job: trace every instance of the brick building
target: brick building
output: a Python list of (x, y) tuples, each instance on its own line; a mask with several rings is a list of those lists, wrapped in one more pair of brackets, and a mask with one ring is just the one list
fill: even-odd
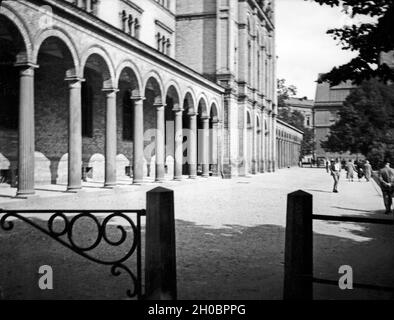
[(343, 104), (348, 96), (355, 87), (349, 80), (348, 82), (339, 84), (339, 85), (331, 87), (329, 83), (318, 83), (317, 85), (315, 102), (314, 107), (314, 129), (316, 146), (315, 149), (315, 158), (317, 159), (330, 158), (328, 159), (340, 158), (346, 160), (348, 159), (363, 158), (363, 156), (358, 154), (344, 153), (338, 153), (326, 152), (321, 146), (321, 142), (326, 140), (330, 132), (330, 127), (336, 123), (339, 119), (339, 112), (343, 106)]
[[(246, 0), (144, 0), (140, 1), (122, 0), (24, 0), (18, 1), (4, 0), (0, 8), (0, 166), (3, 179), (17, 186), (19, 196), (27, 196), (34, 193), (34, 183), (66, 184), (69, 191), (81, 190), (83, 180), (102, 181), (106, 187), (113, 187), (120, 179), (136, 183), (201, 176), (220, 175), (225, 177), (276, 171), (278, 152), (277, 145), (274, 2)], [(287, 141), (299, 149), (299, 131)]]

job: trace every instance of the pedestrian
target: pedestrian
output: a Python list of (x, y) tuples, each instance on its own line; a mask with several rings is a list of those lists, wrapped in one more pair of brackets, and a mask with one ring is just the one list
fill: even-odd
[(331, 160), (331, 164), (330, 168), (331, 174), (334, 180), (333, 192), (336, 193), (338, 193), (338, 185), (340, 177), (341, 167), (341, 165), (338, 158), (334, 161), (335, 160)]
[(391, 214), (392, 199), (394, 195), (394, 170), (390, 167), (390, 163), (386, 160), (384, 168), (380, 169), (379, 176), (380, 186), (382, 190), (384, 203), (386, 209), (385, 214)]
[(353, 160), (349, 160), (346, 166), (347, 176), (348, 181), (352, 181), (353, 183), (354, 175), (355, 167), (352, 161)]
[(326, 159), (325, 162), (326, 172), (328, 173), (331, 171), (329, 169), (330, 163), (328, 159)]
[(372, 168), (368, 160), (366, 160), (364, 167), (364, 171), (365, 177), (368, 183), (370, 181), (372, 173)]
[(356, 167), (357, 174), (359, 182), (361, 182), (361, 180), (364, 176), (364, 172), (363, 167), (361, 162), (358, 162), (357, 166)]

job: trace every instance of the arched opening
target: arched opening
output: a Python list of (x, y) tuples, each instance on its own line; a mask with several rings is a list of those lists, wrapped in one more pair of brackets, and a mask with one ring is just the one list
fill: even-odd
[[(0, 110), (0, 183), (8, 184), (12, 187), (17, 187), (18, 183), (18, 147), (19, 109), (20, 77), (20, 71), (14, 65), (18, 58), (22, 56), (26, 56), (26, 45), (21, 34), (15, 24), (5, 16), (0, 15)], [(34, 192), (34, 181), (32, 181), (27, 191)]]
[(143, 110), (144, 128), (144, 156), (147, 166), (146, 175), (150, 180), (163, 181), (165, 174), (165, 114), (164, 105), (162, 99), (162, 88), (156, 78), (152, 76), (147, 80), (145, 87), (145, 97)]
[(195, 112), (194, 99), (189, 91), (185, 96), (183, 104), (183, 113), (182, 118), (183, 126), (183, 170), (182, 168), (183, 175), (189, 175), (190, 178), (194, 178), (196, 174), (196, 164), (195, 159), (193, 159), (195, 150), (191, 149), (196, 147), (194, 144), (196, 137), (196, 132), (192, 132), (192, 127), (196, 124), (191, 122), (196, 120)]
[[(176, 129), (175, 116), (175, 112), (179, 112), (180, 108), (180, 102), (178, 91), (172, 84), (168, 89), (166, 95), (165, 121), (165, 143), (166, 147), (165, 154), (165, 171), (167, 179), (173, 179), (175, 176), (175, 133)], [(182, 122), (182, 117), (180, 119)]]
[(75, 67), (71, 53), (66, 44), (60, 39), (54, 36), (50, 36), (43, 41), (39, 49), (37, 59), (37, 63), (40, 67), (36, 70), (35, 93), (35, 143), (36, 147), (35, 168), (35, 181), (42, 183), (62, 184), (66, 185), (68, 181), (68, 156), (69, 150), (68, 146), (69, 118), (69, 99), (70, 93), (69, 82), (64, 79), (76, 72)]
[[(113, 105), (109, 103), (111, 96), (116, 100), (116, 92), (113, 87), (109, 67), (105, 59), (97, 53), (92, 53), (86, 60), (83, 71), (85, 81), (82, 84), (81, 94), (82, 98), (81, 112), (82, 128), (82, 175), (83, 181), (99, 184), (105, 182), (111, 185), (115, 183), (116, 175), (115, 163), (116, 161), (116, 133), (113, 132), (116, 127), (116, 103), (114, 111)], [(110, 177), (108, 177), (109, 171), (106, 164), (111, 164)]]
[(209, 129), (209, 133), (210, 137), (209, 141), (210, 143), (209, 150), (209, 154), (210, 172), (211, 172), (213, 176), (218, 176), (219, 171), (218, 170), (218, 162), (219, 164), (218, 157), (219, 154), (218, 149), (218, 143), (219, 123), (218, 110), (216, 104), (212, 103), (210, 110)]
[(124, 67), (120, 73), (118, 81), (118, 95), (116, 115), (117, 121), (117, 145), (116, 168), (117, 180), (120, 181), (130, 182), (130, 180), (134, 175), (133, 151), (135, 144), (134, 130), (135, 122), (135, 105), (140, 98), (139, 93), (139, 83), (135, 72), (129, 67)]
[(200, 98), (198, 106), (197, 127), (197, 174), (203, 177), (209, 177), (209, 116), (206, 102), (204, 98)]

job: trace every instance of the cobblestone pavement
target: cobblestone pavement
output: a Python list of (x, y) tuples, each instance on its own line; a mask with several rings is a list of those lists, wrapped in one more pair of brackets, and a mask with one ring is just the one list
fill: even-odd
[[(383, 213), (383, 202), (378, 188), (374, 182), (348, 182), (341, 178), (338, 194), (332, 193), (332, 178), (322, 169), (307, 168), (283, 169), (275, 173), (225, 180), (217, 178), (190, 180), (179, 182), (166, 182), (159, 185), (175, 190), (178, 290), (180, 299), (282, 299), (286, 204), (287, 193), (301, 189), (313, 194), (314, 214), (347, 215), (388, 218)], [(122, 294), (114, 283), (119, 280), (102, 277), (99, 288), (97, 277), (102, 270), (70, 254), (42, 237), (22, 227), (25, 233), (19, 232), (16, 238), (0, 233), (2, 244), (0, 251), (1, 263), (0, 288), (4, 280), (3, 290), (7, 298), (22, 297), (27, 292), (24, 286), (34, 279), (27, 275), (35, 266), (43, 263), (50, 251), (52, 261), (56, 255), (63, 262), (51, 261), (59, 264), (59, 273), (64, 271), (59, 286), (63, 286), (63, 292), (45, 296), (36, 292), (37, 297), (56, 298), (122, 298)], [(391, 226), (381, 226), (351, 223), (334, 223), (315, 221), (314, 226), (314, 274), (320, 278), (339, 279), (338, 269), (342, 265), (353, 266), (355, 282), (394, 286), (394, 253), (393, 246), (394, 234)], [(6, 208), (119, 209), (145, 207), (146, 192), (157, 185), (129, 186), (123, 185), (115, 190), (103, 190), (92, 184), (88, 192), (78, 195), (71, 195), (49, 191), (51, 187), (41, 187), (44, 197), (27, 200), (15, 200), (4, 197), (0, 199), (0, 207)], [(342, 291), (335, 287), (315, 285), (315, 299), (334, 299), (374, 298), (393, 299), (393, 294), (363, 290)], [(16, 291), (11, 288), (10, 267), (20, 267), (21, 262), (28, 265), (23, 267), (25, 276), (15, 276), (21, 283)], [(34, 238), (28, 241), (26, 233)], [(70, 275), (73, 268), (78, 271)]]

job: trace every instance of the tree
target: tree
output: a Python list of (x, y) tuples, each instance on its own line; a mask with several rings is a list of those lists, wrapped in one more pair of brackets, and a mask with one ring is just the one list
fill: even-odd
[(284, 79), (278, 79), (277, 82), (278, 102), (278, 108), (282, 108), (287, 106), (286, 105), (285, 101), (289, 99), (290, 97), (295, 96), (296, 96), (297, 92), (297, 88), (293, 85), (286, 86), (286, 80)]
[(349, 151), (353, 153), (360, 153), (366, 156), (376, 168), (382, 165), (383, 161), (394, 161), (394, 84), (386, 85), (375, 79), (371, 80), (365, 81), (348, 96), (343, 107), (339, 113), (340, 118), (330, 129), (330, 133), (327, 140), (322, 142), (322, 146), (326, 151), (337, 152), (344, 152)]
[(286, 86), (286, 79), (278, 79), (277, 83), (278, 97), (278, 118), (283, 121), (304, 132), (304, 135), (301, 147), (301, 156), (313, 154), (315, 145), (314, 138), (314, 133), (313, 129), (306, 128), (304, 125), (305, 121), (304, 115), (300, 112), (296, 110), (292, 111), (290, 107), (288, 106), (287, 101), (289, 98), (295, 96), (297, 93), (297, 88), (293, 85)]
[(349, 62), (341, 66), (333, 68), (329, 73), (322, 75), (318, 81), (323, 82), (327, 81), (332, 85), (336, 85), (344, 81), (351, 80), (357, 85), (361, 84), (363, 80), (368, 80), (373, 78), (377, 78), (386, 83), (390, 80), (394, 80), (394, 71), (388, 67), (385, 63), (380, 64), (380, 56), (382, 52), (389, 52), (394, 50), (394, 0), (312, 0), (322, 5), (338, 6), (342, 5), (345, 13), (353, 18), (358, 15), (362, 15), (372, 17), (377, 22), (371, 22), (351, 25), (336, 29), (330, 29), (326, 33), (333, 35), (334, 39), (339, 40), (342, 47), (345, 50), (357, 51), (360, 54)]

